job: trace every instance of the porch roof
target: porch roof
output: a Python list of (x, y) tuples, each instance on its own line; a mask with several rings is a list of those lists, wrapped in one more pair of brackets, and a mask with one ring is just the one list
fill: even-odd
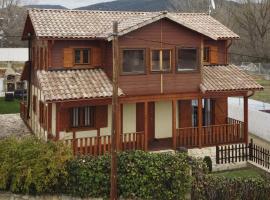
[(250, 91), (259, 90), (263, 90), (263, 87), (259, 84), (248, 74), (243, 70), (234, 65), (216, 65), (214, 66), (203, 66), (202, 73), (202, 82), (200, 86), (200, 88), (203, 93), (210, 92), (231, 91), (247, 91), (252, 90)]
[[(45, 101), (55, 101), (77, 99), (83, 99), (100, 98), (111, 97), (112, 95), (113, 88), (112, 84), (110, 80), (102, 69), (75, 69), (77, 70), (47, 71), (37, 71), (38, 84), (44, 96)], [(118, 95), (120, 96), (124, 94), (119, 87)]]

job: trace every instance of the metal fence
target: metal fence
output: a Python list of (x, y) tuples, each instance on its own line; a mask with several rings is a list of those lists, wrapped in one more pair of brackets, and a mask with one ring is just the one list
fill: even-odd
[(258, 75), (264, 75), (267, 80), (270, 80), (270, 63), (258, 63), (246, 62), (242, 62), (241, 65), (237, 65), (241, 68), (250, 73)]

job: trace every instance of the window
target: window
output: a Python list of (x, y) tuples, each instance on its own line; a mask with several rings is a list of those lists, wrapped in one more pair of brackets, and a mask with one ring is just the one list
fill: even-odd
[(210, 61), (210, 47), (204, 47), (203, 56), (203, 61), (207, 63), (211, 62)]
[(90, 49), (75, 49), (74, 52), (74, 63), (77, 64), (90, 64)]
[(44, 112), (44, 103), (41, 101), (39, 101), (39, 120), (40, 124), (42, 124), (43, 125), (45, 121)]
[(171, 67), (171, 50), (152, 50), (151, 53), (151, 70), (154, 71), (170, 71)]
[(195, 70), (197, 69), (198, 65), (198, 53), (197, 48), (179, 48), (177, 54), (177, 71)]
[(71, 126), (75, 128), (82, 127), (88, 127), (93, 128), (95, 125), (95, 107), (91, 106), (87, 106), (89, 107), (80, 107), (72, 108), (71, 115)]
[(37, 98), (35, 94), (33, 97), (33, 98), (32, 102), (33, 100), (32, 104), (33, 108), (33, 112), (36, 113), (36, 104)]
[(133, 73), (137, 74), (144, 73), (145, 71), (145, 50), (143, 49), (124, 49), (122, 53), (122, 72), (125, 73)]

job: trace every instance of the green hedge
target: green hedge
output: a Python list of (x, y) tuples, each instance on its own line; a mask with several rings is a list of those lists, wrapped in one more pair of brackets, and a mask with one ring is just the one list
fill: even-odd
[(65, 168), (66, 161), (71, 158), (71, 152), (61, 143), (44, 142), (33, 137), (28, 137), (22, 139), (8, 138), (0, 141), (0, 190), (10, 191), (16, 193), (29, 193), (33, 194), (44, 193), (50, 193), (54, 192), (59, 184), (59, 178), (67, 175)]
[(210, 174), (206, 175), (198, 176), (196, 180), (193, 184), (193, 188), (192, 193), (193, 199), (204, 200), (243, 200), (241, 199), (250, 200), (264, 200), (269, 199), (270, 195), (270, 181), (259, 177), (257, 178), (229, 178)]
[[(118, 195), (124, 198), (154, 199), (158, 200), (168, 199), (184, 199), (185, 195), (190, 191), (192, 180), (190, 172), (190, 168), (186, 154), (162, 154), (148, 153), (141, 151), (135, 151), (133, 152), (123, 152), (118, 155)], [(110, 181), (110, 157), (106, 155), (105, 156), (95, 157), (83, 157), (69, 161), (67, 165), (67, 170), (69, 174), (67, 182), (66, 193), (76, 196), (87, 197), (109, 197)]]

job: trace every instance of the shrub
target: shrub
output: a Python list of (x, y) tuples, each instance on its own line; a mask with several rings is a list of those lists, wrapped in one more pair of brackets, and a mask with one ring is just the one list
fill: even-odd
[[(148, 153), (140, 151), (136, 151), (132, 152), (123, 152), (118, 155), (118, 195), (124, 198), (155, 199), (184, 199), (185, 194), (190, 190), (192, 179), (186, 154), (160, 154)], [(69, 174), (68, 181), (68, 187), (65, 188), (66, 193), (76, 196), (87, 197), (108, 197), (110, 190), (110, 156), (106, 155), (105, 156), (95, 157), (82, 157), (74, 159), (67, 164), (67, 170)]]
[(270, 181), (259, 177), (257, 178), (228, 178), (220, 176), (217, 176), (209, 174), (195, 180), (193, 184), (193, 192), (192, 190), (193, 199), (208, 200), (220, 200), (235, 199), (258, 200), (265, 199), (269, 199), (270, 193)]
[(210, 172), (212, 172), (212, 161), (210, 157), (209, 156), (205, 156), (203, 160), (206, 164), (209, 171)]
[(0, 158), (1, 162), (0, 169), (0, 190), (8, 190), (17, 193), (27, 193), (34, 194), (50, 192), (54, 192), (58, 184), (59, 176), (66, 177), (67, 173), (65, 170), (65, 164), (67, 160), (71, 158), (71, 152), (62, 143), (46, 142), (33, 137), (28, 137), (19, 139), (13, 138), (8, 138), (0, 141)]

